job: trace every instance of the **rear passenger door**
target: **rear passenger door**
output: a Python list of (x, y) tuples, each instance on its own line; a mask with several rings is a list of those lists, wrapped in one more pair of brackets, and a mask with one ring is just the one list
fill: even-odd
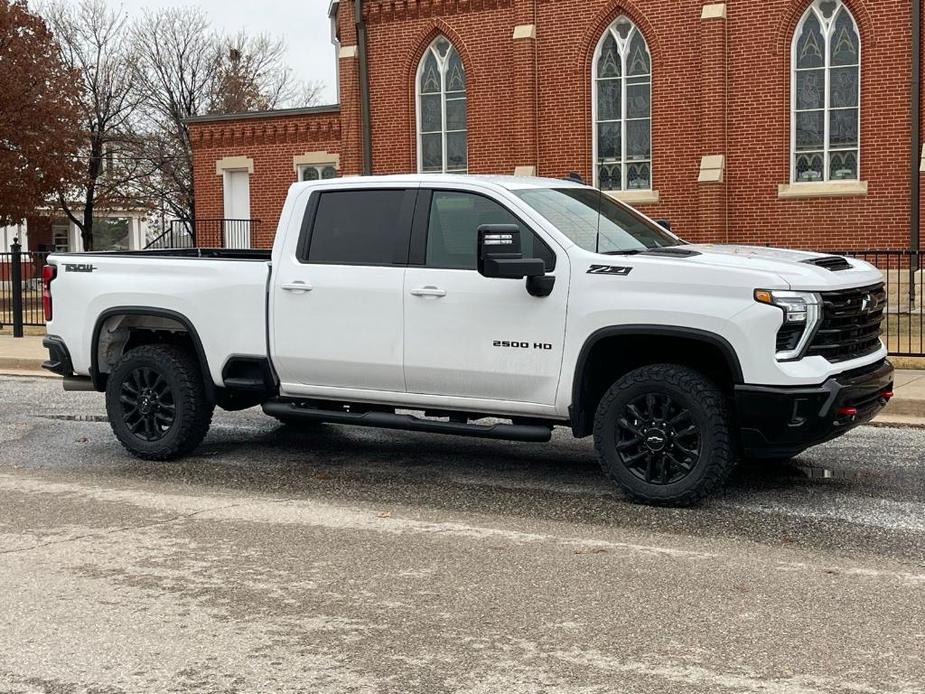
[(310, 196), (297, 243), (286, 244), (272, 272), (272, 326), (274, 363), (286, 393), (322, 395), (345, 389), (405, 391), (402, 358), (403, 334), (403, 283), (416, 190), (405, 185), (401, 187), (351, 188), (320, 186)]

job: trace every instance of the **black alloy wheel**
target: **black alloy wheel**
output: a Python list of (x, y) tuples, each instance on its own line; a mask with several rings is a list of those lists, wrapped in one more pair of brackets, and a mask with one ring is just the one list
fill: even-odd
[(150, 367), (140, 367), (133, 370), (121, 384), (119, 400), (122, 410), (122, 419), (131, 434), (147, 442), (153, 442), (162, 439), (174, 425), (176, 417), (175, 395), (168, 382), (162, 374)]
[(684, 365), (663, 363), (640, 367), (622, 376), (607, 389), (598, 404), (594, 424), (595, 445), (603, 472), (634, 501), (656, 505), (688, 506), (699, 502), (715, 492), (723, 485), (736, 461), (735, 448), (727, 393), (715, 382), (699, 371)]
[(169, 460), (179, 458), (195, 449), (202, 441), (208, 431), (215, 406), (207, 391), (203, 370), (192, 351), (179, 346), (163, 344), (147, 344), (136, 347), (125, 353), (108, 377), (106, 387), (106, 407), (112, 429), (119, 441), (134, 456), (147, 460)]
[(698, 463), (702, 448), (702, 434), (690, 411), (670, 395), (662, 393), (649, 393), (627, 403), (622, 416), (617, 421), (615, 446), (623, 465), (635, 476), (649, 484), (665, 485), (675, 483), (687, 477)]

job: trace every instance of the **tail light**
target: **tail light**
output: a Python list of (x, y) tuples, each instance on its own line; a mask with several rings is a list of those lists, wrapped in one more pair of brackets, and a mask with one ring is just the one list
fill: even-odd
[(52, 320), (53, 314), (52, 300), (50, 288), (51, 282), (56, 278), (57, 272), (57, 266), (47, 264), (43, 267), (42, 274), (42, 282), (43, 288), (42, 299), (45, 321), (48, 322)]

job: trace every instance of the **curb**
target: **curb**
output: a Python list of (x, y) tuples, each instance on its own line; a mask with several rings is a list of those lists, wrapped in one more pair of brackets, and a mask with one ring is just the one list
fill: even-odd
[(46, 371), (40, 367), (44, 361), (28, 358), (0, 357), (0, 371), (7, 371), (11, 370), (18, 371), (28, 371), (43, 372)]
[(60, 379), (61, 377), (45, 370), (25, 369), (12, 369), (0, 367), (0, 376), (25, 377), (33, 378), (56, 379)]

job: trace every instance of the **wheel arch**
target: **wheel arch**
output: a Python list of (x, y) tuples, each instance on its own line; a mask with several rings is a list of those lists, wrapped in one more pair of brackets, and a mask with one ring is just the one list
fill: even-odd
[[(593, 428), (594, 412), (603, 393), (616, 379), (636, 368), (654, 363), (665, 362), (684, 364), (700, 370), (715, 378), (731, 392), (733, 385), (743, 383), (743, 374), (739, 358), (731, 344), (722, 336), (712, 332), (693, 328), (656, 325), (606, 326), (597, 330), (586, 339), (579, 353), (572, 385), (572, 402), (569, 411), (573, 433), (578, 437), (590, 435)], [(604, 364), (601, 358), (612, 350), (621, 348), (627, 351), (612, 364)], [(598, 376), (598, 382), (594, 383), (594, 376)]]
[[(90, 374), (94, 387), (99, 391), (105, 390), (108, 373), (101, 368), (100, 351), (102, 332), (105, 325), (114, 318), (125, 319), (142, 319), (135, 325), (128, 326), (128, 330), (145, 331), (155, 333), (162, 331), (182, 332), (187, 338), (193, 349), (194, 355), (199, 364), (207, 396), (214, 403), (216, 394), (206, 354), (197, 330), (188, 317), (179, 312), (169, 309), (138, 306), (120, 306), (108, 308), (99, 314), (94, 325), (91, 340), (91, 355)], [(120, 356), (130, 341), (126, 340), (120, 347)], [(156, 340), (146, 340), (146, 342), (156, 342)]]

